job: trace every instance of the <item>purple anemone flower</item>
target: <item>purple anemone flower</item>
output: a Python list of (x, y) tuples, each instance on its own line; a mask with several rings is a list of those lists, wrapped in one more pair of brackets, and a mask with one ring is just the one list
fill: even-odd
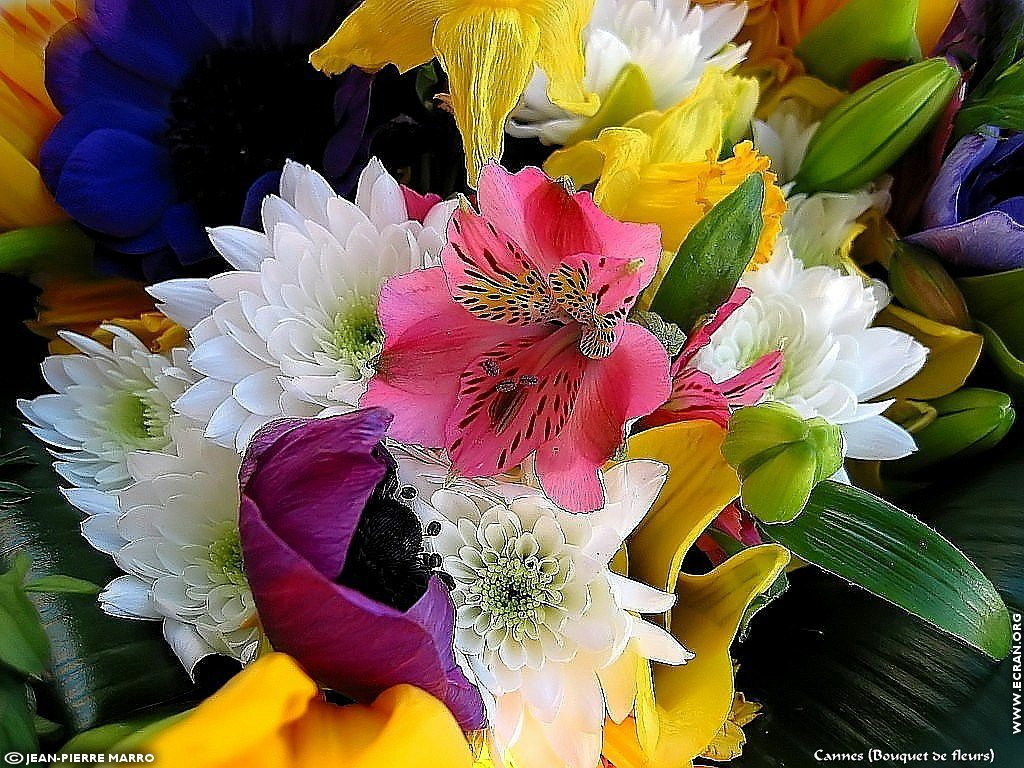
[(295, 657), (318, 682), (360, 702), (370, 702), (383, 690), (398, 683), (414, 684), (446, 703), (464, 728), (479, 728), (484, 720), (480, 692), (468, 681), (453, 658), (454, 607), (447, 588), (423, 551), (423, 533), (414, 512), (403, 501), (394, 461), (380, 443), (392, 418), (386, 410), (370, 409), (319, 420), (285, 420), (270, 425), (255, 436), (241, 468), (240, 534), (246, 571), (264, 630), (274, 648)]
[(990, 272), (1024, 267), (1024, 168), (1024, 133), (1000, 139), (990, 135), (972, 134), (962, 139), (946, 159), (921, 211), (924, 231), (907, 238), (911, 242), (930, 249), (952, 264), (966, 269)]
[(117, 271), (158, 280), (175, 276), (185, 268), (215, 256), (204, 227), (239, 223), (261, 191), (274, 183), (286, 158), (320, 168), (341, 193), (347, 192), (365, 155), (364, 133), (369, 106), (370, 76), (356, 69), (333, 81), (309, 66), (307, 53), (329, 36), (354, 2), (347, 0), (94, 0), (83, 4), (82, 16), (55, 35), (45, 57), (47, 90), (63, 116), (42, 148), (40, 166), (46, 184), (68, 214), (96, 236)]

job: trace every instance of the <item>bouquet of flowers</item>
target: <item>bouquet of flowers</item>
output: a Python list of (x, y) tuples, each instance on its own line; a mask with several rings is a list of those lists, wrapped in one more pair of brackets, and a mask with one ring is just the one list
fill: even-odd
[(968, 761), (1020, 765), (1024, 742), (1011, 740), (1009, 660), (1019, 674), (1024, 536), (1013, 400), (1024, 388), (1024, 4), (1010, 0), (0, 0), (0, 263), (9, 341), (0, 458), (0, 748), (8, 761), (144, 761), (174, 767), (686, 768), (733, 760), (739, 766)]

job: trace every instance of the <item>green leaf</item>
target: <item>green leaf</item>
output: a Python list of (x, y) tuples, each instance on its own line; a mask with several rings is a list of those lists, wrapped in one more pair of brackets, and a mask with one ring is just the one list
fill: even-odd
[[(794, 768), (862, 765), (867, 761), (823, 762), (814, 758), (815, 751), (864, 753), (873, 747), (898, 752), (940, 751), (951, 754), (956, 748), (969, 753), (995, 752), (995, 768), (1016, 768), (1020, 763), (1022, 736), (1013, 734), (1011, 716), (1013, 656), (998, 664), (928, 624), (834, 576), (812, 567), (791, 573), (788, 594), (755, 619), (749, 639), (737, 648), (738, 687), (765, 707), (762, 716), (745, 728), (748, 741), (742, 757), (731, 764), (737, 768)], [(1021, 523), (1021, 500), (1024, 496), (1024, 433), (1017, 433), (998, 453), (967, 461), (938, 478), (941, 484), (912, 500), (911, 508), (919, 511), (988, 575), (1014, 612), (1024, 613), (1024, 527)]]
[(1007, 655), (1010, 644), (1010, 626), (1007, 608), (987, 577), (954, 546), (920, 520), (866, 491), (827, 480), (816, 488), (802, 514), (792, 522), (763, 528), (765, 534), (803, 559), (841, 577), (898, 606), (999, 660)]
[[(53, 702), (57, 711), (42, 713), (75, 732), (120, 719), (138, 711), (189, 695), (193, 689), (185, 672), (163, 640), (159, 623), (118, 619), (103, 613), (94, 596), (82, 594), (54, 594), (34, 593), (30, 596), (41, 617), (51, 648), (52, 665), (45, 679), (47, 701)], [(0, 469), (0, 477), (31, 490), (31, 498), (16, 504), (0, 505), (0, 537), (5, 553), (24, 552), (32, 561), (31, 579), (60, 575), (104, 585), (121, 574), (109, 557), (92, 549), (80, 534), (81, 514), (67, 503), (59, 490), (60, 481), (50, 466), (53, 457), (22, 427), (12, 412), (0, 415), (0, 452), (23, 448), (34, 464), (12, 465)]]
[(796, 52), (810, 73), (840, 88), (846, 88), (852, 73), (863, 64), (876, 59), (898, 61), (919, 59), (921, 55), (916, 29), (919, 0), (850, 0), (805, 35)]
[(0, 668), (0, 754), (15, 753), (35, 754), (38, 750), (38, 740), (35, 729), (34, 717), (28, 695), (28, 689), (23, 678), (10, 670)]
[(20, 555), (9, 570), (0, 577), (0, 662), (23, 676), (41, 677), (47, 668), (49, 656), (48, 641), (35, 608), (26, 595), (22, 583), (28, 568), (28, 560), (24, 555)]
[(94, 595), (99, 594), (102, 588), (94, 583), (81, 579), (56, 574), (50, 576), (46, 576), (30, 581), (24, 585), (24, 592), (30, 592), (64, 594), (73, 594)]
[(754, 173), (718, 204), (695, 226), (679, 249), (653, 301), (652, 310), (667, 321), (685, 329), (690, 329), (700, 317), (717, 309), (731, 294), (755, 252), (763, 224), (761, 212), (765, 194), (764, 182), (760, 174)]
[(729, 431), (722, 447), (722, 454), (741, 477), (741, 505), (751, 514), (766, 523), (779, 523), (791, 520), (801, 512), (815, 485), (836, 472), (842, 465), (842, 443), (840, 429), (820, 418), (805, 420), (790, 406), (777, 402), (768, 403), (739, 409), (730, 420)]
[(0, 235), (0, 271), (21, 274), (30, 273), (38, 270), (59, 273), (80, 272), (88, 268), (93, 253), (94, 243), (80, 228), (72, 224), (56, 224), (15, 230)]

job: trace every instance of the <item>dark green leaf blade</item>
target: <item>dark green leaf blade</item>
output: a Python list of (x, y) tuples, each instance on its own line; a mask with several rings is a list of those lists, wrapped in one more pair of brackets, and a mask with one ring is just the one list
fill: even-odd
[(5, 754), (11, 753), (34, 754), (38, 749), (38, 741), (35, 730), (34, 717), (29, 703), (27, 687), (24, 680), (16, 673), (0, 667), (0, 753)]
[(763, 528), (770, 538), (790, 549), (794, 554), (873, 593), (998, 659), (1006, 657), (1010, 646), (1010, 622), (1006, 605), (984, 574), (954, 546), (923, 522), (865, 491), (829, 480), (816, 487), (803, 513), (792, 522)]
[(35, 579), (25, 584), (24, 588), (25, 592), (49, 593), (58, 594), (74, 594), (95, 595), (100, 593), (101, 587), (89, 581), (57, 574)]
[(728, 298), (755, 253), (763, 224), (761, 211), (765, 196), (765, 184), (760, 174), (754, 173), (710, 211), (691, 231), (677, 253), (653, 301), (652, 310), (667, 321), (687, 330), (703, 315), (715, 310)]

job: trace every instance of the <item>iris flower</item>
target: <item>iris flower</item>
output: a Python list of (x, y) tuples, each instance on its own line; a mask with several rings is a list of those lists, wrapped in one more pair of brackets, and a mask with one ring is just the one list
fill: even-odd
[(590, 511), (601, 507), (604, 495), (598, 471), (623, 442), (626, 422), (655, 410), (669, 396), (668, 357), (664, 347), (650, 332), (625, 318), (654, 275), (661, 251), (657, 227), (619, 222), (599, 211), (588, 193), (573, 194), (534, 167), (512, 174), (493, 163), (485, 167), (479, 182), (479, 214), (467, 206), (455, 212), (448, 228), (448, 243), (441, 253), (442, 266), (393, 277), (380, 292), (379, 316), (386, 340), (363, 404), (386, 407), (396, 415), (390, 434), (398, 440), (446, 449), (456, 470), (469, 477), (486, 477), (506, 472), (534, 453), (539, 482), (552, 500), (569, 511)]
[(26, 0), (28, 2), (0, 4), (0, 50), (4, 51), (0, 63), (0, 178), (4, 179), (3, 190), (0, 194), (0, 231), (56, 223), (66, 218), (45, 187), (39, 175), (38, 164), (40, 146), (60, 116), (46, 92), (43, 75), (43, 54), (50, 37), (76, 14), (76, 3), (72, 0)]
[(336, 706), (323, 700), (316, 685), (290, 656), (272, 652), (248, 666), (196, 709), (155, 734), (144, 746), (161, 768), (319, 768), (323, 766), (344, 766), (348, 768), (418, 768), (424, 764), (424, 749), (429, 745), (429, 764), (449, 768), (472, 768), (472, 753), (456, 722), (441, 702), (412, 685), (398, 685), (383, 692), (369, 705)]
[(780, 229), (786, 202), (769, 171), (769, 158), (759, 155), (748, 141), (737, 145), (731, 158), (718, 160), (728, 137), (744, 133), (757, 99), (755, 82), (709, 69), (694, 94), (667, 112), (648, 112), (628, 122), (625, 127), (604, 129), (596, 139), (585, 141), (554, 153), (545, 164), (545, 172), (554, 177), (569, 176), (579, 187), (596, 182), (593, 197), (604, 211), (620, 220), (657, 223), (661, 229), (664, 249), (674, 253), (696, 223), (752, 173), (761, 173), (765, 180), (766, 193), (762, 211), (764, 226), (753, 262), (766, 262)]
[(414, 684), (445, 702), (465, 728), (481, 727), (484, 707), (479, 693), (462, 674), (453, 656), (454, 607), (446, 585), (430, 570), (419, 522), (399, 493), (395, 463), (380, 443), (391, 417), (382, 410), (374, 409), (318, 420), (279, 420), (255, 435), (241, 467), (240, 537), (246, 572), (264, 630), (273, 647), (294, 656), (320, 683), (365, 704), (387, 689), (402, 683)]
[(332, 38), (310, 57), (314, 66), (328, 73), (340, 73), (353, 66), (374, 72), (391, 62), (404, 72), (437, 57), (448, 76), (455, 118), (465, 143), (468, 178), (473, 186), (484, 163), (501, 157), (504, 125), (533, 76), (536, 65), (548, 76), (548, 96), (554, 104), (574, 113), (592, 116), (599, 106), (597, 97), (584, 91), (583, 30), (589, 20), (594, 0), (548, 0), (544, 2), (507, 0), (366, 0), (347, 18)]
[(250, 188), (266, 190), (268, 176), (278, 173), (287, 158), (325, 168), (330, 182), (343, 186), (355, 177), (368, 107), (368, 77), (355, 71), (336, 86), (309, 68), (305, 52), (328, 34), (346, 3), (342, 0), (233, 0), (152, 3), (141, 0), (97, 0), (53, 39), (46, 56), (46, 86), (62, 117), (42, 148), (41, 175), (61, 206), (117, 255), (116, 266), (133, 273), (141, 270), (151, 279), (176, 276), (181, 268), (214, 256), (204, 227), (240, 223)]

